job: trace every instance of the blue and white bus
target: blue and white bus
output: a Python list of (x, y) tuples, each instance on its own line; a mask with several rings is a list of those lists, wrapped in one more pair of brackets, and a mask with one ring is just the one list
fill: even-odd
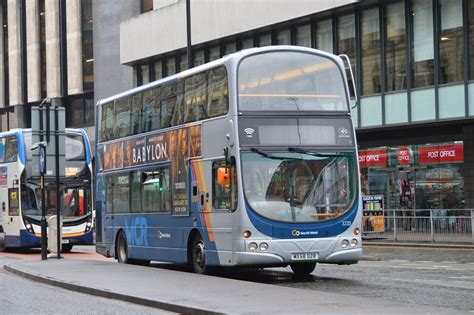
[[(39, 178), (34, 175), (38, 173), (39, 165), (33, 164), (31, 151), (32, 141), (32, 134), (31, 129), (17, 129), (0, 133), (0, 200), (2, 208), (0, 212), (0, 231), (3, 235), (4, 242), (3, 247), (7, 248), (24, 247), (39, 247), (41, 242), (41, 228), (42, 202)], [(92, 156), (88, 137), (84, 130), (78, 129), (66, 129), (65, 146), (65, 177), (60, 179), (62, 196), (60, 205), (63, 218), (62, 239), (62, 252), (69, 252), (74, 245), (94, 245), (93, 233), (92, 188)], [(48, 216), (56, 214), (56, 187), (55, 178), (45, 177), (45, 203)], [(36, 168), (36, 172), (32, 171)]]
[(204, 273), (209, 266), (252, 266), (257, 267), (290, 266), (296, 274), (310, 274), (318, 263), (354, 264), (362, 257), (360, 196), (356, 142), (351, 116), (349, 89), (343, 61), (339, 57), (317, 50), (292, 46), (273, 46), (244, 50), (200, 66), (100, 101), (97, 105), (96, 189), (95, 206), (97, 213), (97, 252), (114, 257), (123, 263), (147, 263), (151, 260), (191, 264), (197, 273)]

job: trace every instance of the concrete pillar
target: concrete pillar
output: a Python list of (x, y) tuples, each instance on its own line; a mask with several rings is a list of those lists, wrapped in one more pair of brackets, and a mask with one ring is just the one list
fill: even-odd
[(48, 97), (52, 98), (61, 96), (60, 73), (60, 41), (59, 34), (60, 36), (59, 13), (59, 1), (55, 0), (45, 0), (45, 22), (46, 44), (46, 70), (47, 92)]
[[(4, 30), (3, 25), (3, 17), (5, 13), (3, 11), (2, 6), (0, 6), (0, 12), (1, 10), (0, 17), (0, 107), (4, 107), (8, 104), (5, 104), (5, 76), (4, 61), (4, 57), (3, 32)], [(2, 122), (2, 132), (5, 128)]]
[(28, 102), (36, 102), (41, 101), (41, 87), (40, 52), (40, 30), (39, 9), (37, 1), (25, 1), (26, 9), (26, 24), (27, 68), (28, 74), (27, 78), (28, 82)]
[(20, 34), (20, 0), (8, 0), (8, 46), (9, 68), (9, 105), (17, 105), (22, 103), (21, 90), (21, 57)]
[(66, 21), (67, 43), (67, 66), (68, 94), (70, 95), (83, 93), (83, 80), (82, 47), (81, 13), (81, 0), (68, 0), (66, 3)]

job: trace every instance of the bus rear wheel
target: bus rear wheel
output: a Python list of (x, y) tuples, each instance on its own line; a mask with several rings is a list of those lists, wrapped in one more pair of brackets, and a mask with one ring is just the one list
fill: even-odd
[(290, 266), (292, 270), (295, 274), (297, 276), (307, 276), (313, 272), (316, 266), (316, 263), (303, 263), (299, 264), (291, 264)]
[(124, 233), (122, 232), (121, 231), (117, 237), (116, 248), (116, 256), (119, 263), (129, 263), (128, 254), (128, 250), (127, 241)]
[(73, 247), (73, 245), (71, 244), (62, 244), (62, 247), (61, 252), (64, 253), (70, 253)]
[(194, 238), (192, 243), (191, 254), (191, 261), (193, 269), (194, 272), (198, 274), (205, 274), (208, 270), (207, 266), (206, 265), (206, 259), (205, 246), (204, 242), (202, 238), (198, 233)]

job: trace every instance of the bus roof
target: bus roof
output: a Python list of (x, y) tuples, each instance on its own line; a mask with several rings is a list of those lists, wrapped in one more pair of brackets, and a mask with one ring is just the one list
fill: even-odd
[(269, 46), (252, 48), (246, 49), (224, 56), (221, 58), (178, 73), (152, 82), (140, 86), (100, 100), (97, 102), (96, 106), (99, 106), (105, 103), (122, 98), (153, 87), (161, 85), (167, 82), (171, 82), (178, 79), (184, 78), (190, 75), (216, 67), (220, 65), (225, 65), (231, 63), (236, 63), (248, 56), (265, 52), (280, 51), (291, 51), (315, 53), (333, 60), (341, 67), (344, 68), (343, 62), (338, 56), (316, 49), (306, 47), (286, 45), (277, 45), (273, 46)]

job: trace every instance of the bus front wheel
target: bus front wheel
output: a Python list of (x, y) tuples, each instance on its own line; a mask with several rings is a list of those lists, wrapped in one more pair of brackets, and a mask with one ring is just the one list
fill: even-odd
[(316, 263), (303, 263), (299, 264), (291, 264), (290, 266), (292, 270), (295, 274), (297, 276), (307, 276), (313, 272), (316, 266)]
[(129, 263), (128, 254), (127, 241), (124, 233), (120, 232), (117, 238), (116, 249), (116, 256), (119, 263)]
[(204, 242), (202, 238), (198, 233), (194, 238), (192, 244), (192, 252), (191, 256), (192, 262), (192, 266), (195, 273), (200, 274), (205, 274), (207, 271), (206, 261), (205, 246)]

